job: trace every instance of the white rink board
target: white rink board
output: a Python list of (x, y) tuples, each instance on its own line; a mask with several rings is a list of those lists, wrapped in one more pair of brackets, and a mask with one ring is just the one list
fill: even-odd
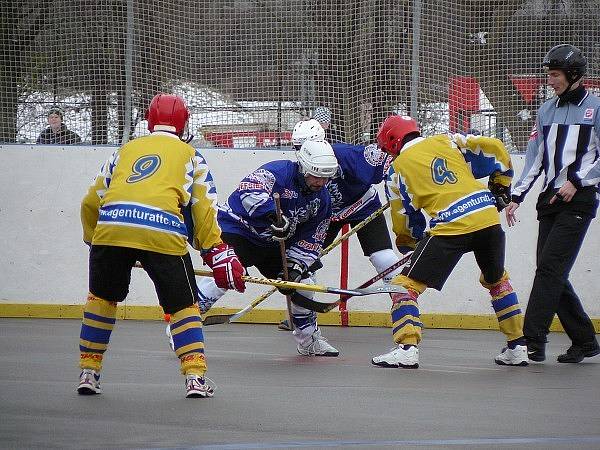
[[(61, 147), (25, 145), (2, 145), (0, 149), (0, 165), (2, 169), (2, 183), (0, 194), (0, 231), (2, 238), (0, 245), (0, 303), (83, 304), (87, 293), (87, 247), (82, 241), (79, 214), (80, 201), (100, 167), (115, 148), (109, 147)], [(472, 255), (465, 255), (441, 293), (430, 289), (420, 297), (421, 313), (443, 313), (492, 314), (488, 293), (478, 283), (479, 273)], [(516, 227), (507, 230), (507, 269), (511, 275), (512, 283), (522, 303), (526, 303), (535, 270), (535, 251), (537, 232), (535, 205), (538, 191), (532, 191), (517, 212), (520, 221)], [(246, 174), (260, 165), (275, 159), (293, 158), (293, 152), (266, 150), (225, 150), (208, 149), (201, 151), (208, 161), (215, 179), (220, 199), (224, 200)], [(600, 317), (599, 284), (600, 223), (596, 218), (592, 223), (570, 278), (588, 313), (594, 317)], [(151, 281), (142, 270), (134, 270), (127, 305), (157, 305)], [(375, 274), (367, 258), (363, 256), (356, 237), (350, 238), (350, 287), (357, 286)], [(349, 309), (382, 312), (389, 311), (389, 296), (380, 295), (355, 298), (348, 302)], [(324, 258), (325, 267), (319, 271), (319, 283), (339, 287), (339, 248)], [(265, 290), (264, 286), (251, 285), (245, 294), (229, 293), (218, 303), (223, 307), (242, 307)], [(260, 307), (284, 309), (284, 301), (281, 295), (275, 294)], [(516, 175), (520, 174), (524, 159), (522, 155), (513, 155)], [(197, 252), (192, 251), (196, 267), (202, 267)]]

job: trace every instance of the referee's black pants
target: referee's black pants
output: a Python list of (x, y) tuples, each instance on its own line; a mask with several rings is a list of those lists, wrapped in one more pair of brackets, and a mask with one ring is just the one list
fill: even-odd
[(525, 315), (523, 332), (528, 341), (539, 343), (545, 343), (554, 314), (557, 314), (562, 325), (573, 344), (580, 346), (595, 339), (595, 332), (593, 324), (583, 307), (568, 278), (571, 269), (575, 261), (593, 216), (570, 210), (563, 210), (555, 213), (539, 216), (539, 231), (537, 245), (537, 266), (530, 296)]

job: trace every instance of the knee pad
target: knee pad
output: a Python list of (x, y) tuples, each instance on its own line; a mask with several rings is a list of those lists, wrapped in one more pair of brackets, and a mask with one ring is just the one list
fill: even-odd
[(482, 273), (479, 280), (482, 286), (490, 291), (490, 293), (493, 299), (499, 298), (504, 296), (514, 291), (513, 290), (507, 271), (504, 271), (503, 275), (498, 281), (491, 283), (486, 282)]
[[(373, 253), (369, 256), (369, 260), (374, 267), (379, 274), (400, 260), (392, 249), (385, 249)], [(390, 282), (396, 275), (400, 273), (402, 269), (399, 267), (384, 277), (383, 282)]]
[(225, 294), (226, 290), (219, 288), (216, 284), (213, 278), (209, 277), (202, 277), (197, 283), (198, 288), (199, 306), (201, 313), (207, 312), (213, 305), (217, 301)]
[(423, 283), (419, 282), (404, 275), (401, 274), (396, 276), (392, 279), (391, 283), (395, 285), (401, 285), (409, 291), (413, 291), (417, 296), (423, 293), (427, 289), (427, 285)]
[[(302, 283), (312, 285), (316, 284), (316, 277), (313, 273), (309, 272), (308, 272), (305, 277), (304, 277), (299, 281)], [(298, 290), (296, 293), (308, 299), (313, 299), (315, 294), (315, 292), (314, 291)]]

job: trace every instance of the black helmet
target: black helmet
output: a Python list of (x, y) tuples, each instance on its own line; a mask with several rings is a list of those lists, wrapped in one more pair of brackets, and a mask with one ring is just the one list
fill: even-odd
[(578, 48), (569, 44), (560, 44), (550, 49), (544, 58), (542, 66), (547, 67), (549, 69), (556, 69), (564, 71), (567, 80), (572, 84), (582, 78), (586, 71), (587, 61)]

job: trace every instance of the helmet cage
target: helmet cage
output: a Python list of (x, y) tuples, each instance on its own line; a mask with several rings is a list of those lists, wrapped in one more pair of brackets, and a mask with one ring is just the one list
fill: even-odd
[(300, 149), (296, 154), (300, 168), (300, 172), (304, 175), (310, 175), (321, 178), (331, 178), (337, 173), (338, 163), (332, 148), (328, 142), (324, 141), (306, 141), (302, 145)]

